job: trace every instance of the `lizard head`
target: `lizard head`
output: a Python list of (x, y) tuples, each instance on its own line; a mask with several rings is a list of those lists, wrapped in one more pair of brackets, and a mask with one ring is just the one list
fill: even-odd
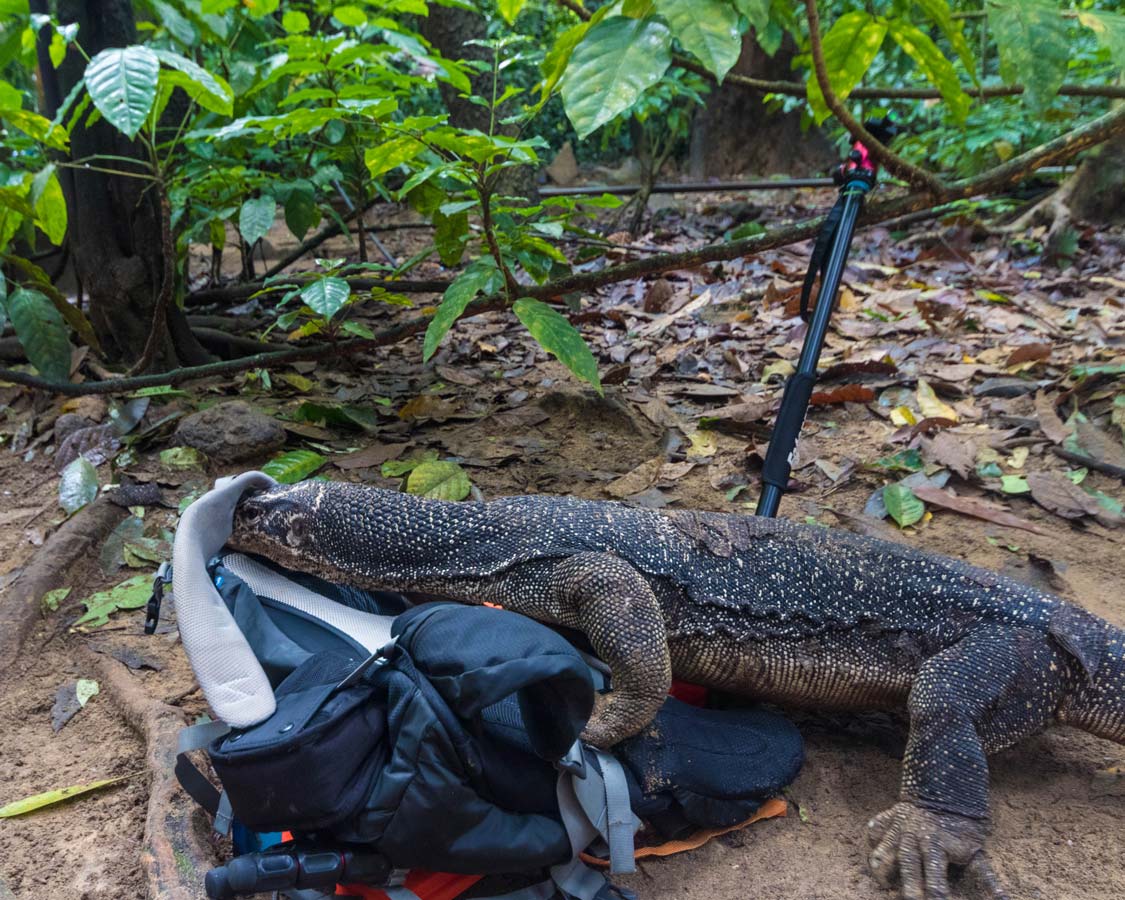
[(329, 487), (323, 481), (291, 485), (280, 485), (246, 496), (235, 508), (232, 533), (227, 543), (236, 550), (258, 554), (283, 565), (302, 571), (313, 571), (327, 562), (318, 546), (320, 537), (318, 529), (314, 527), (317, 512)]

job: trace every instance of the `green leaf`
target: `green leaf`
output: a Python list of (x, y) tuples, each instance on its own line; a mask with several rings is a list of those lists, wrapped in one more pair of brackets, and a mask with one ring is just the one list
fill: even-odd
[(399, 477), (412, 471), (424, 462), (438, 459), (438, 452), (434, 450), (426, 450), (419, 456), (403, 460), (388, 460), (382, 464), (380, 471), (383, 476), (388, 478)]
[(758, 33), (763, 32), (769, 24), (770, 18), (771, 0), (734, 0), (734, 6), (740, 13), (748, 19), (752, 28)]
[(497, 274), (497, 270), (483, 256), (456, 278), (444, 292), (442, 301), (426, 330), (423, 348), (423, 359), (427, 362), (434, 353), (446, 334), (468, 305), (480, 291), (484, 290)]
[[(860, 81), (876, 57), (882, 44), (887, 31), (887, 23), (863, 11), (856, 11), (842, 15), (822, 38), (822, 47), (830, 85), (837, 97), (843, 101)], [(809, 73), (807, 84), (808, 101), (818, 124), (828, 117), (829, 113), (814, 71)]]
[(887, 511), (901, 528), (907, 527), (921, 520), (925, 513), (924, 503), (916, 496), (910, 488), (900, 483), (886, 485), (883, 490), (883, 498)]
[(284, 209), (285, 221), (291, 232), (299, 240), (303, 239), (305, 234), (321, 220), (321, 214), (313, 194), (307, 190), (293, 190), (286, 200)]
[(450, 461), (426, 460), (414, 467), (407, 479), (406, 489), (408, 493), (428, 498), (451, 501), (459, 501), (468, 496), (471, 490), (471, 484), (467, 474), (459, 464)]
[(977, 82), (977, 65), (971, 49), (964, 35), (961, 22), (954, 19), (948, 0), (915, 0), (915, 6), (940, 29), (958, 56), (970, 77)]
[(1017, 475), (1002, 475), (1001, 480), (1001, 488), (1003, 492), (1011, 494), (1022, 494), (1030, 492), (1030, 487), (1025, 477)]
[(367, 24), (367, 14), (360, 7), (352, 5), (343, 5), (333, 9), (333, 16), (342, 24), (346, 26), (357, 27), (363, 26)]
[(307, 32), (310, 27), (310, 21), (307, 15), (303, 12), (296, 10), (287, 10), (282, 17), (282, 27), (287, 33), (294, 34)]
[(29, 360), (44, 377), (55, 382), (65, 382), (69, 380), (71, 351), (66, 323), (52, 302), (41, 292), (20, 287), (11, 292), (4, 301), (9, 319)]
[(80, 706), (83, 707), (88, 703), (91, 698), (100, 692), (100, 688), (98, 682), (92, 679), (77, 679), (76, 684), (76, 698)]
[(60, 603), (68, 597), (72, 590), (72, 587), (62, 587), (46, 592), (41, 599), (41, 605), (43, 610), (53, 612), (58, 610)]
[(497, 8), (503, 18), (508, 25), (512, 25), (519, 14), (526, 4), (526, 0), (497, 0)]
[(300, 292), (300, 296), (304, 303), (328, 321), (344, 306), (350, 295), (350, 287), (347, 281), (339, 277), (326, 276), (310, 283)]
[(178, 446), (162, 450), (159, 455), (160, 463), (170, 469), (177, 470), (200, 469), (206, 466), (206, 456), (196, 448), (184, 446)]
[(1024, 96), (1031, 109), (1040, 110), (1048, 106), (1065, 79), (1070, 53), (1067, 24), (1056, 4), (1045, 0), (990, 0), (987, 6), (989, 28), (997, 44), (1000, 62), (999, 71), (1004, 83), (1022, 82), (1026, 88)]
[(434, 242), (443, 265), (449, 267), (456, 266), (460, 261), (465, 251), (465, 239), (469, 232), (469, 221), (467, 212), (460, 212), (449, 216), (439, 211), (433, 214), (433, 223), (435, 227)]
[(364, 153), (365, 163), (372, 178), (377, 178), (404, 163), (413, 159), (423, 151), (424, 145), (416, 139), (406, 136), (400, 136), (385, 141), (374, 147), (367, 148)]
[(137, 574), (110, 589), (93, 594), (85, 600), (86, 612), (74, 624), (74, 628), (95, 628), (107, 623), (111, 614), (119, 610), (128, 610), (137, 609), (145, 606), (152, 593), (153, 576), (149, 574)]
[(159, 74), (159, 59), (152, 50), (144, 46), (130, 46), (123, 48), (109, 48), (98, 53), (87, 66), (84, 79), (89, 95), (104, 118), (131, 139), (135, 137), (151, 110), (155, 99)]
[(81, 795), (99, 790), (137, 776), (141, 773), (131, 773), (126, 775), (44, 792), (8, 804), (0, 808), (0, 818), (9, 818), (22, 815)]
[(911, 58), (926, 77), (940, 92), (950, 109), (954, 121), (960, 124), (964, 122), (971, 104), (971, 99), (961, 86), (961, 82), (952, 64), (927, 35), (915, 26), (904, 20), (896, 19), (888, 23), (890, 35), (903, 51)]
[(1095, 32), (1100, 45), (1107, 49), (1114, 64), (1120, 69), (1125, 70), (1125, 16), (1108, 12), (1096, 11), (1098, 12), (1078, 12), (1078, 19), (1081, 24)]
[(97, 472), (93, 464), (83, 456), (78, 456), (62, 470), (58, 490), (59, 504), (69, 516), (90, 503), (96, 498), (99, 487)]
[(562, 80), (561, 92), (566, 113), (581, 139), (632, 107), (644, 91), (660, 80), (670, 64), (671, 35), (667, 27), (653, 19), (633, 19), (621, 16), (611, 16), (594, 25), (574, 49)]
[(239, 231), (246, 242), (252, 246), (268, 232), (272, 226), (276, 213), (276, 200), (271, 196), (266, 195), (246, 200), (241, 207), (239, 215)]
[(163, 64), (185, 75), (189, 81), (189, 86), (181, 85), (189, 95), (205, 109), (228, 116), (233, 114), (233, 90), (222, 78), (207, 71), (191, 60), (178, 54), (154, 47), (152, 51)]
[(741, 38), (738, 12), (725, 0), (655, 0), (655, 10), (668, 22), (673, 34), (687, 51), (695, 55), (720, 82), (737, 61), (741, 52)]
[(52, 243), (57, 246), (61, 244), (65, 236), (68, 222), (66, 201), (55, 170), (55, 166), (52, 162), (36, 175), (32, 187), (31, 196), (37, 219), (37, 223)]
[(263, 472), (283, 484), (292, 484), (303, 480), (323, 466), (327, 461), (326, 457), (313, 451), (305, 450), (294, 450), (279, 454), (262, 466)]
[(596, 362), (587, 344), (568, 319), (543, 302), (530, 298), (522, 298), (513, 305), (513, 311), (544, 350), (558, 358), (576, 377), (592, 385), (599, 394), (603, 393)]

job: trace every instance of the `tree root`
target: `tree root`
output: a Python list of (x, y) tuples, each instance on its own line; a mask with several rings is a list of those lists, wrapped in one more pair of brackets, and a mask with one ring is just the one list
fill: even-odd
[(146, 764), (149, 771), (149, 797), (141, 858), (148, 884), (148, 897), (154, 900), (197, 900), (203, 896), (203, 877), (215, 861), (195, 805), (180, 789), (174, 774), (178, 734), (187, 721), (183, 712), (149, 695), (142, 682), (114, 659), (92, 652), (87, 646), (79, 645), (79, 655), (90, 668), (97, 672), (101, 688), (107, 692), (132, 728), (144, 739), (146, 746)]
[(1029, 228), (1047, 225), (1047, 231), (1043, 239), (1043, 247), (1045, 258), (1054, 261), (1060, 258), (1066, 234), (1072, 229), (1073, 217), (1069, 207), (1069, 202), (1078, 182), (1078, 175), (1074, 174), (1065, 180), (1058, 188), (1036, 203), (1012, 222), (1003, 228), (1002, 232), (1008, 234), (1018, 234)]
[(100, 498), (65, 522), (44, 544), (17, 579), (0, 593), (0, 675), (15, 662), (24, 641), (40, 616), (42, 596), (49, 591), (64, 585), (72, 568), (89, 555), (93, 548), (100, 545), (126, 514), (126, 510), (111, 503), (106, 498)]

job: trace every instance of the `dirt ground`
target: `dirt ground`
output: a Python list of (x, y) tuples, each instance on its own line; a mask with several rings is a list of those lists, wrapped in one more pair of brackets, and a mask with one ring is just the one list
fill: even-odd
[[(142, 636), (143, 610), (117, 613), (109, 624), (87, 634), (68, 633), (82, 596), (120, 581), (129, 571), (108, 572), (91, 558), (58, 613), (46, 613), (0, 687), (0, 805), (40, 791), (141, 771), (121, 785), (23, 817), (0, 821), (0, 900), (116, 900), (143, 896), (140, 854), (147, 798), (143, 745), (104, 694), (97, 695), (57, 733), (52, 732), (51, 707), (60, 684), (93, 675), (76, 646), (92, 644), (104, 652), (129, 648), (160, 668), (132, 671), (151, 695), (167, 699), (193, 717), (206, 712), (173, 633)], [(559, 365), (518, 345), (501, 346), (511, 322), (495, 315), (484, 319), (437, 358), (437, 368), (419, 369), (417, 346), (397, 347), (371, 367), (345, 365), (333, 382), (337, 389), (357, 386), (399, 400), (429, 392), (457, 405), (455, 411), (412, 422), (391, 416), (377, 432), (317, 437), (339, 451), (405, 442), (404, 456), (430, 447), (461, 461), (485, 498), (537, 491), (608, 500), (616, 480), (666, 451), (667, 430), (641, 411), (658, 393), (655, 381), (631, 378), (607, 387), (604, 401), (576, 384)], [(888, 898), (865, 871), (864, 823), (896, 800), (904, 732), (902, 720), (886, 715), (797, 715), (807, 746), (807, 764), (788, 793), (788, 817), (763, 822), (676, 858), (641, 863), (637, 874), (621, 881), (647, 900)], [(993, 862), (1015, 898), (1120, 898), (1125, 877), (1125, 749), (1068, 729), (1056, 729), (997, 756), (992, 760), (995, 831), (990, 844)], [(1032, 559), (1050, 560), (1059, 592), (1117, 625), (1125, 626), (1124, 529), (1112, 530), (1091, 519), (1067, 521), (1021, 498), (1011, 508), (1042, 532), (1010, 529), (943, 510), (907, 533), (862, 514), (869, 495), (888, 478), (862, 467), (839, 485), (809, 469), (800, 470), (806, 490), (785, 497), (781, 515), (869, 531), (1040, 583), (1044, 572)], [(43, 453), (29, 460), (0, 448), (0, 586), (26, 565), (45, 535), (62, 517), (56, 505), (57, 473)], [(801, 454), (839, 466), (883, 455), (894, 426), (853, 404), (814, 408), (809, 417)], [(758, 492), (754, 482), (733, 501), (718, 483), (714, 463), (698, 465), (639, 502), (739, 512)], [(173, 500), (229, 471), (254, 467), (249, 462), (164, 478), (160, 483)], [(144, 519), (147, 535), (176, 524), (175, 502), (170, 508), (150, 507)], [(328, 470), (331, 476), (398, 486), (371, 468)], [(248, 395), (243, 383), (213, 382), (203, 388), (211, 399)], [(715, 459), (744, 450), (750, 437), (720, 434)], [(1087, 483), (1120, 499), (1121, 483), (1092, 471)], [(454, 358), (474, 362), (464, 385), (448, 381)], [(734, 276), (759, 280), (762, 273), (745, 269)]]

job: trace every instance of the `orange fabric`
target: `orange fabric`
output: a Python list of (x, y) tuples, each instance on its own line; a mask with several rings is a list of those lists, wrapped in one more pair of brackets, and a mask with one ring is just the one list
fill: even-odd
[[(664, 857), (699, 848), (713, 838), (742, 829), (760, 820), (776, 817), (784, 817), (787, 813), (787, 802), (779, 798), (773, 798), (764, 803), (753, 816), (743, 822), (726, 828), (703, 830), (684, 840), (671, 841), (661, 845), (640, 848), (635, 851), (635, 858), (639, 859), (647, 857)], [(592, 866), (609, 867), (609, 861), (582, 852), (581, 859)]]
[[(423, 900), (453, 900), (483, 877), (479, 875), (463, 875), (448, 873), (437, 873), (415, 869), (408, 872), (403, 886), (411, 891)], [(356, 884), (338, 886), (337, 894), (357, 896), (369, 900), (390, 900), (382, 889)]]

